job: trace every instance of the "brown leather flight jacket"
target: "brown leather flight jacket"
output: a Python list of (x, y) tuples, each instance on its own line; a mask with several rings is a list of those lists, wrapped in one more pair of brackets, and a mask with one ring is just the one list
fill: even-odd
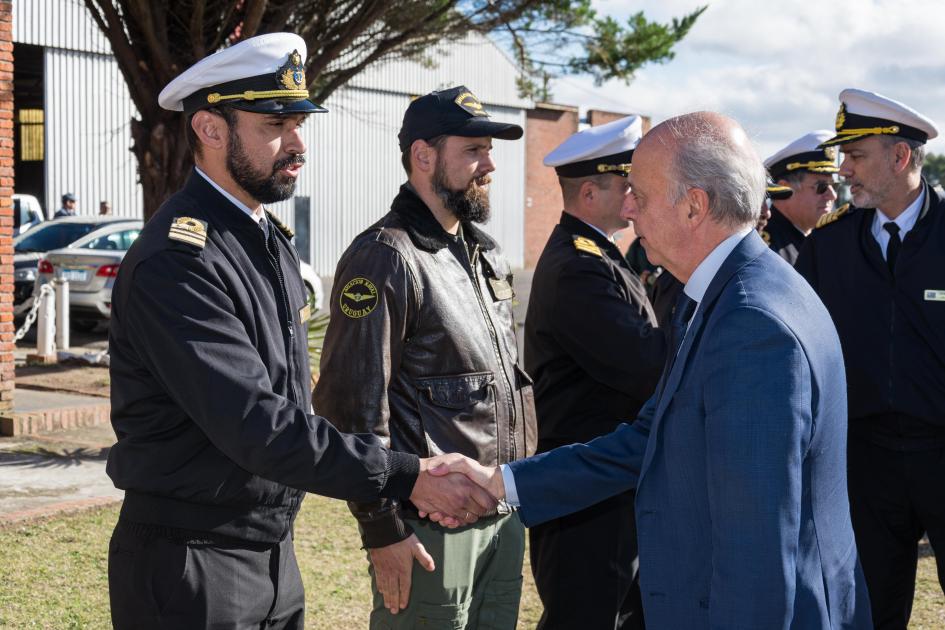
[[(519, 365), (512, 309), (512, 275), (508, 264), (490, 237), (469, 223), (462, 224), (466, 247), (445, 231), (409, 185), (403, 185), (388, 214), (356, 238), (340, 259), (335, 275), (330, 304), (331, 313), (314, 400), (316, 412), (330, 418), (341, 431), (378, 434), (394, 450), (429, 456), (456, 451), (490, 467), (534, 454), (537, 438), (531, 379)], [(415, 510), (392, 499), (368, 504), (349, 504), (360, 525), (365, 546), (373, 549), (401, 541), (412, 533), (401, 517)]]

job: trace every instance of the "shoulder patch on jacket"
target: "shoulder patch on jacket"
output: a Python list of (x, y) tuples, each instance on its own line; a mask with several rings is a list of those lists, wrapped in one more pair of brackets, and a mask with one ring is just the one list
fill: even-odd
[(592, 240), (586, 237), (580, 236), (576, 236), (574, 239), (574, 245), (577, 250), (602, 258), (603, 254), (597, 244)]
[(266, 214), (270, 222), (281, 232), (290, 240), (295, 236), (295, 232), (290, 228), (283, 223), (270, 211), (266, 210)]
[(850, 208), (850, 204), (848, 203), (833, 211), (824, 215), (817, 221), (815, 228), (820, 228), (834, 222), (849, 212)]
[(200, 249), (205, 247), (207, 236), (207, 222), (189, 217), (175, 217), (172, 222), (168, 235), (169, 240), (177, 241), (191, 245)]

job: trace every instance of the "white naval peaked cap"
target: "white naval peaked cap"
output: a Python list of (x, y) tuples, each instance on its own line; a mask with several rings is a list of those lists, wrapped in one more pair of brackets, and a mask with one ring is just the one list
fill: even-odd
[(581, 177), (609, 172), (626, 177), (631, 168), (632, 153), (642, 137), (642, 120), (640, 116), (633, 115), (602, 125), (588, 128), (572, 135), (547, 155), (543, 162), (545, 166), (554, 167), (558, 175), (564, 177)]
[(307, 48), (303, 39), (294, 33), (270, 33), (252, 37), (205, 57), (173, 79), (160, 93), (158, 100), (160, 106), (168, 110), (192, 112), (220, 104), (227, 104), (242, 110), (266, 113), (307, 113), (328, 111), (309, 101), (303, 65), (307, 55)]
[(938, 135), (938, 128), (930, 119), (905, 104), (874, 92), (859, 89), (849, 88), (842, 91), (839, 96), (841, 103), (835, 122), (836, 135), (823, 144), (827, 146), (851, 142), (873, 135), (891, 135), (914, 140), (924, 143)]
[(836, 161), (837, 155), (836, 147), (821, 147), (823, 143), (833, 137), (834, 133), (828, 130), (816, 130), (796, 139), (764, 161), (764, 165), (775, 180), (793, 172), (804, 171), (832, 174), (839, 172)]

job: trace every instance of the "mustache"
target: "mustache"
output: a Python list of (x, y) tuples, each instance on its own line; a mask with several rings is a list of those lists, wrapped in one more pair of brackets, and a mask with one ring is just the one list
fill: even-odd
[(471, 183), (475, 184), (477, 186), (484, 186), (489, 184), (492, 182), (492, 178), (488, 175), (484, 175), (473, 179)]
[(307, 159), (302, 155), (295, 155), (283, 159), (276, 162), (273, 167), (273, 173), (285, 168), (293, 166), (300, 166), (305, 164)]

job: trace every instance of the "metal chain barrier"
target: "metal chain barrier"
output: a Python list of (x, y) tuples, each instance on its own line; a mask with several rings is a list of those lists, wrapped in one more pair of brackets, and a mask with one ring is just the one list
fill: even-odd
[(54, 290), (51, 284), (45, 284), (40, 287), (39, 294), (34, 296), (34, 302), (30, 311), (26, 317), (23, 325), (16, 333), (14, 337), (14, 343), (22, 339), (36, 321), (38, 315), (38, 311), (43, 297), (48, 295), (51, 300)]

